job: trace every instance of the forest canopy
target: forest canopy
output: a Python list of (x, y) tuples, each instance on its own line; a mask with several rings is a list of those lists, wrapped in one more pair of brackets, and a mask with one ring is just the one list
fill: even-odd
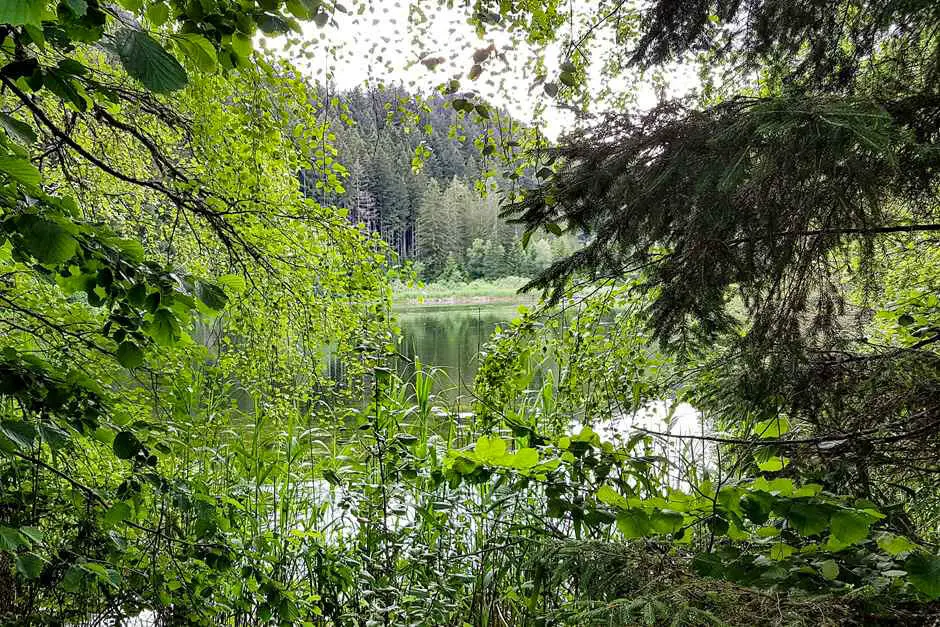
[[(940, 5), (934, 2), (869, 1), (603, 2), (337, 3), (318, 0), (7, 0), (0, 5), (0, 615), (3, 624), (96, 624), (133, 619), (156, 625), (930, 624), (940, 611), (940, 247)], [(434, 365), (403, 361), (392, 284), (524, 275), (545, 300), (500, 327), (480, 350), (471, 404), (448, 404)], [(417, 36), (456, 18), (472, 27), (478, 46), (444, 55), (422, 49), (410, 63), (426, 70), (426, 85), (410, 91), (389, 81), (348, 91), (306, 75), (291, 51), (331, 59), (344, 27), (381, 28), (402, 7)], [(537, 115), (529, 122), (484, 97), (484, 83), (522, 100), (504, 74), (516, 54)], [(568, 133), (551, 141), (545, 107), (575, 120)], [(677, 69), (694, 70), (694, 87), (671, 83)], [(639, 107), (641, 85), (656, 95), (652, 107)], [(452, 62), (467, 68), (451, 76), (434, 72)]]

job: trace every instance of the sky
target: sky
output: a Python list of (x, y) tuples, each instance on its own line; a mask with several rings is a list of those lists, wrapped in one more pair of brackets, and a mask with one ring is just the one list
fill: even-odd
[[(361, 16), (353, 6), (349, 14), (336, 13), (331, 23), (321, 28), (310, 22), (304, 23), (301, 43), (291, 43), (284, 37), (266, 40), (266, 46), (287, 57), (310, 78), (322, 83), (328, 82), (343, 90), (366, 84), (401, 83), (411, 90), (428, 93), (429, 88), (457, 77), (461, 77), (462, 89), (472, 89), (485, 101), (507, 111), (521, 121), (539, 120), (546, 135), (553, 139), (576, 123), (576, 115), (546, 95), (540, 85), (533, 86), (535, 77), (528, 64), (537, 51), (503, 31), (491, 31), (481, 40), (468, 22), (468, 10), (461, 5), (449, 9), (439, 0), (376, 0), (357, 5), (365, 8)], [(640, 110), (651, 108), (658, 99), (650, 81), (634, 77), (632, 85), (625, 80), (616, 88), (635, 91), (635, 107)], [(695, 73), (689, 66), (671, 68), (669, 96), (682, 95), (696, 85)], [(474, 51), (492, 45), (495, 49), (484, 66), (484, 72), (476, 81), (468, 80)], [(559, 73), (561, 46), (556, 44), (543, 51), (549, 77)], [(589, 88), (593, 92), (603, 79), (598, 69), (589, 76)], [(419, 62), (432, 57), (442, 61), (432, 70)], [(595, 4), (584, 0), (579, 3), (589, 11), (597, 10)]]

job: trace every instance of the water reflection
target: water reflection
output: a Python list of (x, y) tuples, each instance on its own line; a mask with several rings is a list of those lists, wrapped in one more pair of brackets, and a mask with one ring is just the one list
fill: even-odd
[(470, 393), (477, 368), (480, 350), (498, 326), (504, 325), (519, 315), (516, 306), (494, 305), (424, 307), (398, 311), (397, 316), (401, 331), (399, 351), (403, 357), (397, 361), (398, 375), (409, 381), (414, 374), (416, 359), (420, 361), (425, 370), (432, 368), (437, 369), (434, 392), (439, 400), (453, 401)]

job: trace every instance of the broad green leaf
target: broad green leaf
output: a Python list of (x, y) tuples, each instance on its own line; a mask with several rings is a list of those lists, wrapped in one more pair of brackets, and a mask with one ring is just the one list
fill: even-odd
[(793, 498), (810, 497), (818, 495), (822, 490), (823, 486), (819, 484), (814, 484), (812, 483), (804, 485), (793, 491), (793, 492), (790, 496)]
[(528, 448), (523, 448), (511, 455), (509, 465), (514, 468), (523, 469), (533, 468), (538, 463), (539, 457), (538, 453), (536, 449), (526, 447)]
[(649, 534), (651, 530), (649, 518), (643, 510), (635, 509), (631, 509), (620, 512), (617, 516), (617, 527), (624, 536), (628, 538), (636, 538), (645, 536)]
[(791, 555), (797, 550), (794, 547), (782, 542), (778, 542), (771, 547), (770, 554), (770, 558), (776, 561), (780, 561), (785, 559)]
[(877, 544), (881, 550), (893, 556), (897, 556), (904, 553), (915, 550), (917, 546), (907, 538), (903, 536), (890, 533), (882, 533), (876, 539)]
[(827, 580), (835, 580), (838, 576), (840, 569), (834, 560), (830, 559), (819, 563), (818, 566), (820, 574)]
[(127, 431), (122, 431), (116, 435), (112, 445), (115, 455), (121, 459), (132, 459), (142, 448), (140, 443), (136, 436), (132, 433)]
[(677, 512), (666, 510), (654, 510), (649, 513), (650, 526), (656, 533), (673, 533), (682, 527), (684, 519), (683, 515)]
[(25, 451), (31, 449), (38, 433), (33, 424), (25, 421), (2, 421), (0, 424), (0, 432), (4, 435), (21, 451)]
[(208, 73), (214, 72), (218, 66), (218, 60), (216, 51), (213, 45), (204, 36), (194, 33), (186, 33), (174, 36), (174, 40), (177, 45), (184, 54), (200, 71)]
[(27, 537), (26, 537), (16, 529), (4, 526), (0, 526), (0, 548), (10, 551), (15, 551), (22, 547), (30, 548), (31, 544)]
[(794, 503), (790, 508), (786, 515), (787, 520), (794, 529), (804, 536), (808, 536), (817, 534), (823, 531), (829, 522), (828, 512), (825, 508), (813, 503)]
[(918, 552), (910, 556), (905, 562), (904, 566), (911, 584), (920, 592), (932, 600), (940, 598), (940, 556), (926, 554)]
[(870, 520), (863, 514), (858, 512), (846, 510), (840, 510), (833, 513), (830, 520), (831, 533), (839, 543), (848, 545), (853, 544), (867, 537), (869, 533)]
[(131, 369), (138, 367), (144, 362), (144, 354), (140, 347), (130, 341), (123, 341), (118, 347), (116, 354), (119, 363), (126, 368)]
[(37, 167), (33, 165), (30, 161), (24, 158), (12, 155), (0, 155), (0, 172), (4, 173), (12, 179), (26, 185), (37, 187), (41, 181), (41, 174)]
[(164, 2), (157, 2), (147, 7), (146, 14), (151, 23), (156, 26), (160, 26), (168, 21), (170, 10), (168, 5)]
[(41, 26), (42, 12), (45, 4), (45, 0), (3, 0), (0, 4), (0, 23), (7, 24), (14, 26), (26, 25)]
[(219, 277), (217, 281), (220, 284), (236, 293), (243, 292), (246, 288), (246, 283), (244, 278), (240, 275), (228, 274)]
[(16, 567), (19, 572), (28, 579), (35, 579), (40, 576), (44, 562), (40, 557), (32, 553), (23, 553), (16, 556)]
[(758, 463), (758, 467), (761, 471), (768, 472), (775, 472), (783, 469), (790, 461), (786, 458), (777, 456), (773, 456), (766, 460)]
[(196, 286), (196, 295), (205, 305), (214, 311), (220, 311), (226, 306), (228, 299), (223, 290), (219, 287), (210, 283), (199, 281)]
[(768, 520), (773, 502), (773, 498), (768, 494), (761, 492), (754, 492), (743, 496), (740, 500), (740, 508), (748, 519), (757, 524), (762, 524)]
[(779, 528), (771, 526), (766, 526), (756, 529), (756, 535), (763, 538), (770, 537), (774, 537), (780, 535), (781, 530)]
[(78, 252), (78, 243), (72, 235), (59, 223), (31, 215), (22, 217), (17, 226), (23, 238), (24, 247), (41, 263), (59, 264), (71, 259)]
[(174, 57), (146, 33), (137, 30), (125, 28), (115, 33), (115, 42), (120, 60), (128, 74), (139, 81), (149, 90), (159, 93), (166, 93), (182, 89), (188, 82), (185, 70)]
[(106, 512), (104, 517), (107, 522), (113, 525), (123, 522), (131, 518), (131, 508), (127, 503), (119, 501), (113, 504), (110, 509)]
[(65, 0), (66, 6), (74, 13), (76, 17), (81, 17), (87, 14), (88, 5), (86, 0)]
[(0, 113), (0, 123), (7, 132), (9, 136), (20, 144), (29, 145), (35, 143), (38, 137), (33, 128), (28, 124), (5, 113)]
[(627, 508), (627, 503), (626, 499), (610, 486), (605, 484), (603, 485), (597, 490), (596, 497), (602, 503), (620, 508)]
[(147, 328), (150, 335), (156, 343), (162, 346), (169, 346), (175, 343), (181, 336), (181, 330), (176, 317), (172, 311), (164, 307), (160, 307), (154, 312), (152, 320)]
[(474, 451), (480, 460), (486, 462), (493, 462), (505, 455), (507, 447), (506, 442), (497, 436), (481, 436), (478, 440), (475, 446)]
[(761, 439), (776, 439), (790, 431), (790, 422), (784, 417), (778, 417), (756, 423), (755, 428), (755, 432)]
[(43, 533), (38, 529), (34, 527), (27, 526), (18, 528), (21, 533), (34, 543), (41, 544), (43, 540)]

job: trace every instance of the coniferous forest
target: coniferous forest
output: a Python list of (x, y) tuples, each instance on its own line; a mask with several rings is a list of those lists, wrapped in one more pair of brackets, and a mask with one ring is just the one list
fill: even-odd
[[(914, 0), (700, 0), (499, 2), (271, 0), (3, 0), (0, 4), (0, 625), (548, 626), (553, 625), (939, 625), (940, 614), (940, 3)], [(403, 290), (423, 281), (455, 286), (475, 279), (520, 281), (511, 310), (403, 307)]]

